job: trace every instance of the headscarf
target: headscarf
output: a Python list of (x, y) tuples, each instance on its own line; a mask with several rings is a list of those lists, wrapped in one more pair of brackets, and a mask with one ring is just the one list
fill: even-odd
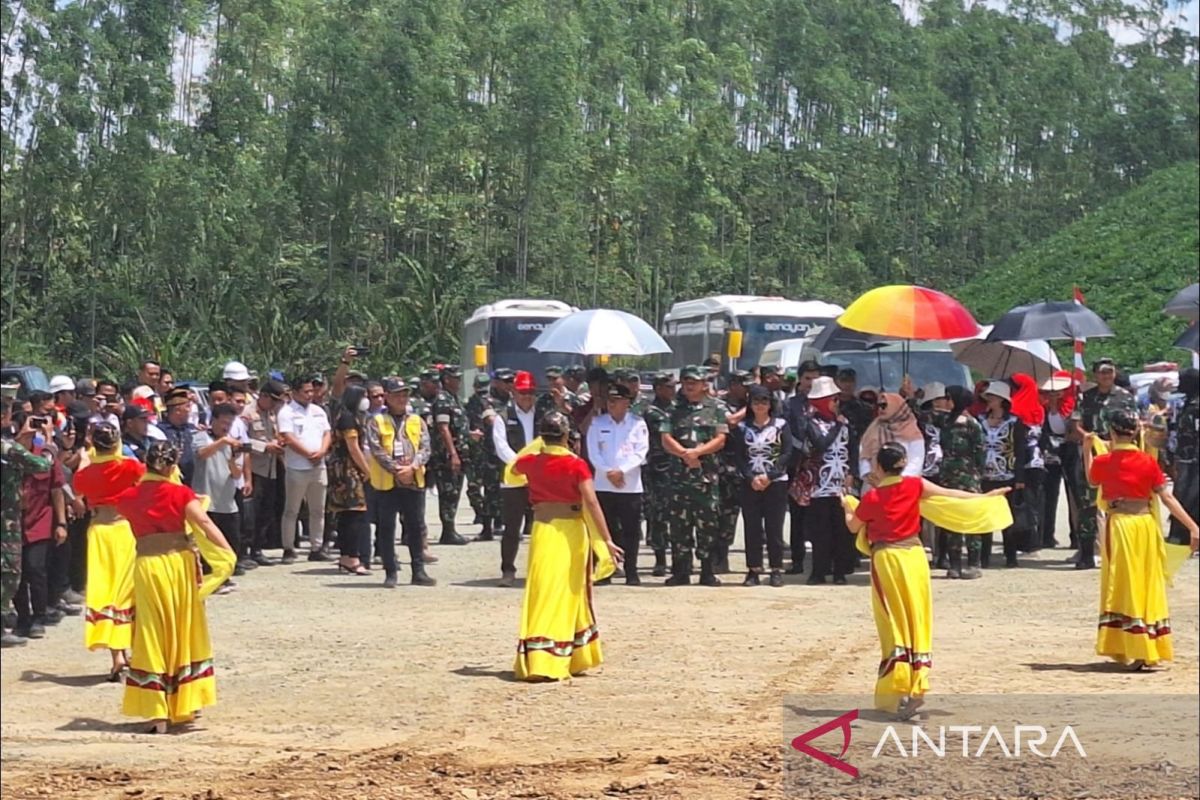
[(973, 401), (967, 410), (971, 416), (978, 417), (987, 413), (987, 404), (984, 398), (984, 394), (990, 383), (988, 380), (982, 380), (975, 383), (974, 390)]
[(1040, 401), (1038, 385), (1032, 377), (1023, 373), (1016, 373), (1011, 376), (1011, 382), (1016, 390), (1013, 394), (1011, 405), (1012, 413), (1020, 419), (1026, 426), (1033, 427), (1043, 425), (1045, 420), (1045, 411)]
[(834, 404), (837, 399), (837, 394), (832, 396), (814, 399), (810, 398), (809, 403), (811, 408), (816, 415), (822, 419), (827, 420), (831, 420), (835, 419), (836, 415), (834, 408)]
[(869, 425), (863, 435), (860, 446), (860, 458), (873, 462), (883, 444), (890, 442), (899, 442), (904, 443), (924, 441), (924, 437), (916, 418), (907, 402), (898, 394), (885, 392), (880, 396), (886, 405)]

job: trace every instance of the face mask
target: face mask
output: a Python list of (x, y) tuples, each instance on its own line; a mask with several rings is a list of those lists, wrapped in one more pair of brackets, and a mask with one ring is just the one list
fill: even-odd
[(360, 413), (365, 413), (369, 411), (370, 407), (370, 401), (368, 398), (364, 397), (360, 402), (358, 409)]

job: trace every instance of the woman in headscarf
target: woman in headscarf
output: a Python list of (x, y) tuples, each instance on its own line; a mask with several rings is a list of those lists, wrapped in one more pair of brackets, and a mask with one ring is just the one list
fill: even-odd
[[(165, 733), (169, 723), (189, 723), (202, 708), (215, 704), (216, 696), (212, 649), (203, 599), (227, 580), (237, 559), (224, 536), (204, 510), (204, 499), (178, 481), (178, 450), (168, 441), (156, 441), (147, 449), (146, 472), (138, 486), (122, 495), (117, 502), (117, 512), (128, 520), (136, 541), (137, 556), (134, 568), (134, 599), (137, 615), (123, 706), (125, 715), (154, 720), (149, 733)], [(212, 567), (209, 576), (201, 573), (200, 555)]]
[(512, 471), (527, 478), (529, 499), (534, 517), (530, 541), (528, 565), (514, 673), (519, 680), (563, 680), (600, 665), (603, 659), (592, 603), (593, 561), (596, 551), (606, 547), (613, 561), (620, 562), (624, 552), (613, 543), (602, 513), (588, 464), (568, 449), (567, 442), (572, 425), (562, 412), (552, 411), (543, 417), (538, 427), (539, 438), (526, 447), (511, 466)]
[(1110, 452), (1094, 456), (1095, 434), (1086, 434), (1083, 453), (1084, 467), (1090, 483), (1099, 488), (1106, 515), (1106, 525), (1101, 541), (1103, 551), (1100, 606), (1096, 653), (1110, 657), (1136, 671), (1172, 659), (1173, 651), (1163, 563), (1165, 548), (1155, 499), (1160, 500), (1187, 531), (1193, 553), (1200, 547), (1200, 528), (1166, 486), (1166, 479), (1155, 458), (1137, 448), (1139, 421), (1134, 413), (1123, 409), (1110, 412), (1108, 419), (1112, 443)]
[[(981, 491), (985, 456), (982, 427), (968, 411), (974, 400), (973, 391), (963, 386), (950, 386), (946, 392), (953, 405), (943, 421), (939, 438), (942, 449), (942, 458), (936, 483), (945, 488), (977, 493)], [(945, 545), (949, 563), (946, 577), (952, 579), (973, 579), (981, 577), (980, 571), (982, 538), (978, 536), (965, 536), (938, 527), (939, 546)], [(962, 567), (962, 553), (964, 538), (967, 551), (967, 567)]]
[(839, 412), (840, 391), (833, 378), (822, 376), (814, 381), (808, 393), (809, 411), (798, 447), (803, 454), (791, 486), (791, 499), (796, 505), (807, 508), (804, 514), (804, 537), (812, 543), (813, 555), (811, 572), (807, 581), (807, 585), (823, 585), (831, 571), (834, 584), (846, 585), (846, 575), (853, 572), (855, 559), (852, 538), (846, 535), (841, 499), (846, 492), (848, 480), (853, 474), (853, 440), (849, 423)]
[(340, 407), (334, 426), (333, 441), (328, 462), (329, 493), (327, 503), (329, 511), (336, 515), (336, 528), (339, 540), (339, 569), (354, 575), (370, 575), (371, 549), (372, 540), (365, 489), (368, 483), (370, 468), (361, 446), (365, 439), (365, 424), (370, 405), (366, 387), (360, 384), (347, 385), (342, 396)]
[[(906, 450), (900, 442), (888, 442), (877, 451), (877, 474), (882, 476), (877, 485), (866, 492), (859, 504), (852, 498), (843, 499), (846, 523), (851, 532), (858, 533), (865, 527), (871, 556), (872, 609), (882, 650), (875, 690), (875, 708), (908, 718), (921, 706), (929, 684), (929, 670), (932, 666), (932, 608), (929, 565), (919, 536), (923, 509), (920, 501), (935, 498), (978, 501), (978, 494), (941, 487), (921, 477), (904, 475), (907, 462)], [(988, 494), (997, 495), (1009, 491), (1003, 487)], [(985, 516), (971, 511), (958, 517)], [(995, 521), (985, 520), (986, 527)]]
[(893, 393), (882, 393), (878, 402), (878, 415), (867, 428), (862, 438), (859, 449), (859, 476), (867, 481), (875, 465), (875, 459), (882, 445), (892, 442), (899, 443), (905, 450), (907, 456), (904, 477), (920, 477), (924, 462), (924, 437), (912, 408), (901, 395)]
[(1027, 519), (1030, 526), (1016, 532), (1019, 550), (1034, 552), (1041, 549), (1041, 518), (1043, 509), (1045, 473), (1044, 448), (1049, 446), (1045, 424), (1045, 411), (1041, 402), (1037, 384), (1030, 375), (1015, 372), (1010, 379), (1013, 387), (1012, 400), (1012, 412), (1023, 424), (1026, 440), (1023, 488), (1017, 501), (1028, 507)]
[(137, 459), (122, 456), (119, 430), (105, 421), (92, 429), (93, 456), (90, 463), (74, 474), (73, 484), (76, 495), (86, 500), (92, 516), (87, 531), (85, 604), (85, 645), (89, 650), (108, 649), (112, 660), (109, 682), (118, 682), (128, 663), (124, 652), (131, 647), (133, 627), (135, 541), (128, 521), (117, 512), (116, 503), (121, 495), (136, 486), (146, 469)]
[[(988, 410), (979, 419), (984, 435), (985, 456), (982, 489), (988, 491), (1006, 487), (1015, 490), (1023, 489), (1028, 440), (1023, 423), (1012, 412), (1010, 387), (1005, 381), (992, 381), (983, 394)], [(1017, 557), (1019, 546), (1018, 533), (1013, 524), (1003, 530), (1003, 546), (1007, 567), (1019, 567)], [(989, 567), (992, 538), (989, 534), (983, 539), (981, 566)], [(1008, 494), (1009, 504), (1013, 506), (1013, 494)]]
[[(1174, 492), (1185, 509), (1200, 509), (1200, 467), (1197, 462), (1200, 457), (1200, 371), (1190, 367), (1179, 374), (1179, 390), (1184, 396), (1184, 402), (1174, 422), (1174, 435), (1169, 449), (1174, 472)], [(1188, 533), (1184, 525), (1172, 519), (1169, 538), (1173, 543), (1184, 544), (1188, 543)]]

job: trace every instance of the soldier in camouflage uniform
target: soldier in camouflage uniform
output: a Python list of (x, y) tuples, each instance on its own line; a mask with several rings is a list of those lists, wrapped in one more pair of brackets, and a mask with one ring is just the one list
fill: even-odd
[(685, 585), (691, 582), (693, 547), (701, 562), (701, 583), (710, 586), (721, 585), (714, 573), (710, 549), (720, 534), (719, 451), (724, 447), (728, 429), (724, 411), (715, 399), (707, 394), (707, 369), (693, 365), (682, 369), (683, 391), (661, 428), (663, 448), (673, 456), (670, 477), (670, 534), (673, 554), (672, 575), (667, 585)]
[(474, 383), (474, 392), (467, 402), (465, 408), (468, 421), (469, 434), (467, 442), (468, 452), (466, 471), (468, 500), (476, 516), (476, 524), (484, 525), (479, 539), (486, 540), (492, 539), (492, 519), (487, 516), (484, 495), (484, 477), (487, 461), (487, 451), (484, 445), (484, 433), (486, 429), (483, 420), (484, 414), (491, 410), (491, 402), (488, 390), (491, 382), (490, 376), (485, 372), (481, 372), (476, 375)]
[(574, 424), (573, 414), (582, 404), (578, 396), (568, 388), (565, 381), (563, 367), (551, 366), (545, 369), (547, 391), (539, 395), (535, 404), (535, 414), (539, 420), (551, 411), (558, 411), (564, 414), (571, 424), (571, 429), (568, 436), (568, 445), (577, 453), (581, 451), (581, 438), (578, 426)]
[[(0, 541), (0, 614), (7, 611), (19, 585), (22, 542), (21, 484), (24, 476), (48, 471), (52, 465), (52, 459), (32, 454), (26, 446), (31, 443), (35, 431), (29, 424), (31, 417), (26, 420), (18, 439), (3, 438), (0, 442), (0, 509), (3, 525)], [(25, 643), (25, 638), (4, 632), (2, 645), (6, 647)], [(11, 400), (6, 397), (3, 401), (3, 428), (8, 430), (11, 414)]]
[[(1078, 412), (1078, 424), (1083, 431), (1095, 433), (1099, 439), (1109, 440), (1109, 415), (1118, 410), (1125, 410), (1137, 416), (1139, 412), (1137, 401), (1133, 395), (1115, 384), (1117, 373), (1115, 364), (1111, 358), (1103, 358), (1093, 363), (1093, 378), (1096, 385), (1082, 394)], [(1095, 567), (1095, 542), (1099, 526), (1096, 488), (1088, 484), (1085, 488), (1085, 506), (1080, 513), (1079, 536), (1080, 549), (1075, 569), (1090, 569)]]
[(669, 539), (670, 479), (671, 462), (675, 459), (662, 447), (662, 426), (668, 423), (676, 395), (675, 376), (670, 372), (660, 372), (653, 379), (654, 398), (641, 398), (631, 411), (646, 422), (649, 433), (649, 451), (646, 464), (642, 472), (643, 484), (643, 512), (646, 522), (647, 539), (655, 554), (655, 562), (652, 575), (660, 577), (666, 575), (666, 550)]
[[(986, 455), (982, 427), (966, 410), (974, 399), (971, 390), (960, 386), (950, 387), (949, 396), (953, 404), (950, 412), (938, 412), (937, 424), (940, 428), (939, 440), (941, 451), (941, 458), (936, 481), (942, 487), (980, 493)], [(949, 562), (946, 578), (976, 579), (982, 576), (980, 568), (983, 537), (976, 535), (964, 535), (938, 529), (938, 538), (946, 541)], [(962, 550), (965, 541), (968, 559), (966, 570), (962, 566)]]
[[(500, 368), (495, 371), (489, 395), (489, 406), (483, 415), (484, 431), (483, 443), (486, 455), (484, 480), (485, 526), (489, 520), (492, 527), (484, 529), (490, 531), (503, 531), (502, 497), (501, 480), (504, 465), (496, 453), (491, 434), (491, 418), (498, 414), (502, 414), (511, 399), (515, 372), (508, 368)], [(486, 538), (481, 534), (480, 539), (491, 538), (490, 532)]]
[(467, 443), (469, 439), (469, 424), (466, 413), (457, 397), (461, 386), (462, 369), (451, 364), (440, 369), (441, 388), (435, 396), (432, 405), (434, 426), (431, 430), (432, 450), (429, 470), (438, 492), (439, 517), (442, 527), (439, 544), (462, 545), (468, 541), (456, 531), (455, 519), (462, 492), (464, 463), (467, 456)]
[[(720, 477), (719, 482), (720, 504), (720, 535), (714, 546), (714, 571), (720, 574), (730, 572), (728, 557), (729, 551), (734, 542), (741, 509), (740, 504), (743, 482), (733, 438), (729, 437), (720, 454)], [(735, 427), (743, 419), (747, 409), (748, 387), (754, 380), (751, 372), (744, 370), (736, 370), (730, 376), (729, 386), (720, 402), (730, 428)]]

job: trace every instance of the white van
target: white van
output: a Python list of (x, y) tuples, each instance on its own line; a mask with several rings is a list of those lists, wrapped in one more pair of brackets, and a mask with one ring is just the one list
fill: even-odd
[(764, 348), (758, 361), (758, 365), (768, 365), (775, 366), (781, 371), (797, 367), (802, 361), (806, 346), (810, 340), (806, 338), (793, 338), (780, 340), (770, 343)]

